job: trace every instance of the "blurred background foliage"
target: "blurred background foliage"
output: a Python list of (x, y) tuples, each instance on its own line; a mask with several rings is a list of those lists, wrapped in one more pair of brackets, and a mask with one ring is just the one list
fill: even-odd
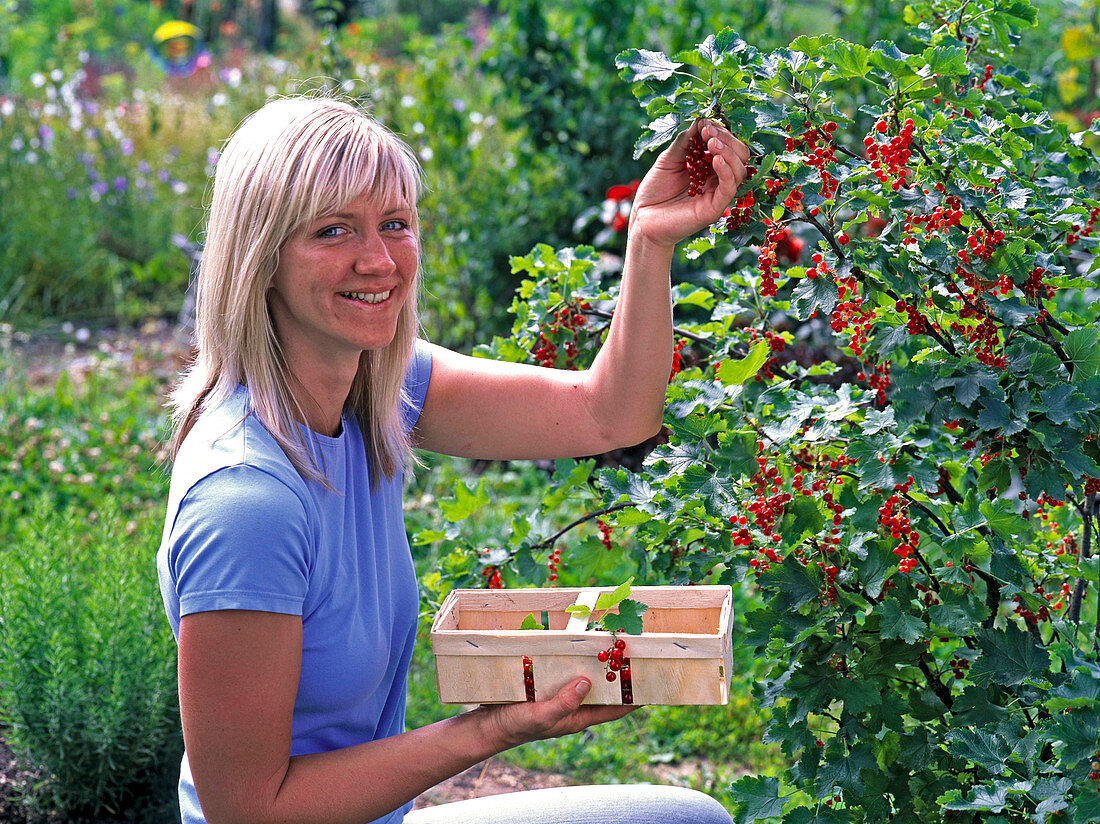
[[(201, 248), (204, 201), (222, 142), (242, 118), (272, 96), (326, 84), (358, 99), (412, 144), (426, 169), (429, 191), (421, 204), (425, 276), (424, 325), (429, 338), (464, 351), (511, 327), (508, 308), (522, 273), (513, 273), (508, 259), (544, 242), (559, 247), (594, 242), (608, 258), (621, 253), (625, 236), (614, 222), (614, 189), (640, 177), (651, 158), (631, 158), (645, 115), (614, 68), (615, 55), (627, 47), (674, 52), (729, 24), (761, 50), (784, 45), (800, 34), (837, 32), (854, 42), (902, 41), (907, 5), (896, 0), (644, 0), (494, 0), (0, 0), (0, 433), (0, 735), (34, 774), (21, 815), (70, 820), (165, 820), (181, 743), (175, 721), (174, 646), (161, 613), (152, 567), (167, 481), (163, 450), (165, 390), (183, 361), (169, 334), (155, 346), (120, 344), (127, 330), (170, 328), (184, 303), (192, 261), (184, 250)], [(730, 706), (704, 712), (664, 709), (630, 717), (630, 724), (518, 750), (511, 758), (595, 781), (651, 776), (654, 764), (684, 760), (767, 772), (777, 755), (759, 741), (765, 720), (748, 697), (754, 662), (744, 660), (740, 688)], [(1041, 20), (1017, 55), (1044, 90), (1050, 113), (1079, 129), (1097, 116), (1100, 0), (1035, 0)], [(494, 505), (464, 524), (468, 543), (509, 530), (513, 515), (530, 509), (546, 473), (535, 466), (492, 467), (474, 479)], [(439, 502), (472, 475), (467, 464), (431, 458), (410, 489), (408, 519), (411, 534), (440, 528)], [(426, 723), (440, 716), (425, 638), (410, 685), (410, 724)], [(156, 41), (159, 26), (174, 19), (193, 24), (198, 36), (171, 44)], [(415, 548), (421, 573), (446, 564), (446, 540)], [(720, 794), (730, 776), (703, 767), (685, 780)], [(36, 359), (35, 352), (61, 342), (68, 368)], [(675, 277), (691, 280), (694, 263), (679, 258)], [(586, 503), (563, 501), (560, 517)]]

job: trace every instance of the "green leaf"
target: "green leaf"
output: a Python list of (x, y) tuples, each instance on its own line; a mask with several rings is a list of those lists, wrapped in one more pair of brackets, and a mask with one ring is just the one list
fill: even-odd
[(861, 742), (851, 748), (846, 757), (832, 758), (823, 765), (815, 783), (815, 790), (820, 794), (825, 794), (836, 786), (856, 796), (862, 795), (864, 787), (860, 773), (861, 769), (876, 770), (877, 766), (868, 743)]
[(978, 785), (974, 789), (971, 800), (959, 799), (943, 804), (945, 810), (990, 810), (994, 812), (1000, 812), (1007, 804), (1007, 788), (1003, 787), (992, 789)]
[(543, 624), (536, 619), (533, 613), (529, 613), (523, 620), (519, 628), (521, 630), (542, 630), (546, 628)]
[(595, 610), (605, 610), (613, 608), (629, 596), (634, 579), (633, 576), (625, 582), (619, 585), (616, 589), (609, 593), (605, 592), (600, 593), (595, 603)]
[(841, 78), (862, 78), (866, 76), (870, 63), (871, 52), (866, 47), (841, 40), (835, 40), (821, 49), (821, 56), (830, 69), (822, 78), (826, 80)]
[(823, 314), (830, 314), (839, 302), (839, 295), (836, 283), (828, 277), (818, 277), (813, 279), (803, 278), (792, 294), (791, 305), (792, 313), (800, 320), (808, 320), (817, 311)]
[(982, 684), (994, 683), (1009, 686), (1021, 684), (1030, 679), (1040, 680), (1046, 677), (1050, 663), (1049, 654), (1037, 644), (1030, 634), (1009, 623), (1002, 629), (978, 629), (977, 634), (982, 653), (970, 667), (969, 676), (975, 683)]
[(1030, 523), (1015, 513), (1012, 503), (1002, 498), (998, 498), (993, 501), (982, 501), (979, 505), (979, 510), (985, 518), (988, 525), (998, 536), (1008, 541), (1013, 539), (1018, 535), (1027, 533), (1030, 529)]
[(1100, 330), (1083, 328), (1074, 331), (1065, 336), (1062, 342), (1063, 349), (1074, 365), (1074, 379), (1079, 380), (1084, 377), (1094, 376), (1100, 373)]
[(966, 52), (962, 47), (950, 46), (936, 46), (926, 50), (921, 56), (927, 64), (927, 68), (930, 73), (948, 77), (955, 77), (967, 74)]
[(453, 487), (454, 499), (450, 500), (443, 499), (439, 501), (440, 511), (447, 520), (453, 522), (458, 522), (470, 517), (476, 511), (490, 503), (490, 499), (485, 489), (485, 480), (481, 478), (475, 488), (471, 489), (464, 483), (456, 483)]
[(740, 359), (724, 359), (717, 371), (717, 377), (725, 386), (741, 385), (757, 374), (768, 358), (769, 348), (767, 340), (762, 340), (753, 346), (745, 357)]
[(777, 599), (790, 609), (796, 609), (804, 604), (817, 599), (819, 592), (819, 584), (811, 578), (804, 567), (790, 554), (784, 558), (782, 564), (772, 566), (758, 577), (757, 582), (763, 591), (776, 593)]
[(928, 625), (917, 617), (904, 612), (896, 600), (891, 599), (885, 601), (880, 612), (881, 620), (880, 632), (883, 638), (897, 638), (911, 644), (921, 638), (928, 630)]
[(735, 820), (738, 824), (750, 824), (758, 820), (782, 816), (783, 800), (778, 793), (780, 779), (773, 777), (744, 776), (729, 786), (729, 793), (737, 805)]
[(1011, 751), (1003, 737), (979, 730), (953, 730), (948, 734), (949, 752), (977, 764), (987, 771), (995, 775), (1000, 775), (1007, 767)]
[(618, 603), (618, 613), (609, 613), (603, 616), (600, 622), (608, 632), (617, 632), (621, 631), (633, 635), (640, 635), (643, 630), (642, 614), (648, 609), (648, 605), (632, 599), (625, 599)]
[(620, 76), (628, 82), (635, 82), (651, 78), (662, 80), (667, 79), (684, 64), (672, 61), (666, 54), (644, 49), (629, 49), (620, 53), (616, 59), (616, 67), (621, 69)]

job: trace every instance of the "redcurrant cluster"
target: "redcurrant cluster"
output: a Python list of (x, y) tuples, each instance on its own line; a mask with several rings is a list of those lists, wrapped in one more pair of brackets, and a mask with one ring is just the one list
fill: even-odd
[(980, 226), (969, 234), (966, 240), (967, 247), (958, 251), (957, 255), (961, 264), (968, 265), (975, 261), (987, 261), (996, 247), (1004, 242), (1004, 233), (1000, 230), (988, 230)]
[(1015, 595), (1012, 600), (1016, 605), (1013, 611), (1016, 615), (1022, 617), (1028, 625), (1036, 625), (1041, 622), (1045, 622), (1050, 620), (1050, 615), (1048, 607), (1045, 604), (1039, 607), (1037, 611), (1033, 613), (1024, 605), (1024, 601), (1020, 595)]
[(788, 153), (799, 148), (804, 148), (804, 162), (818, 170), (821, 181), (821, 195), (826, 201), (836, 193), (837, 182), (826, 169), (836, 163), (835, 146), (832, 136), (837, 128), (837, 123), (833, 121), (826, 122), (821, 130), (812, 127), (811, 121), (805, 121), (802, 126), (807, 130), (800, 136), (793, 136), (785, 138), (785, 146)]
[(872, 306), (865, 311), (862, 307), (862, 300), (856, 280), (852, 276), (838, 281), (838, 302), (830, 316), (830, 327), (837, 334), (847, 333), (849, 337), (847, 345), (855, 355), (860, 356), (868, 340), (868, 333), (876, 317), (876, 307)]
[(549, 573), (548, 579), (552, 583), (557, 581), (561, 555), (561, 549), (556, 546), (549, 555), (547, 565)]
[(492, 589), (499, 589), (503, 588), (498, 568), (489, 564), (481, 570), (481, 575), (487, 580), (487, 588)]
[[(960, 335), (970, 343), (974, 355), (978, 361), (992, 368), (1004, 370), (1008, 364), (1004, 354), (997, 354), (997, 350), (1001, 348), (1001, 342), (998, 325), (990, 318), (985, 316), (976, 326), (966, 326), (954, 320), (950, 326), (951, 330)], [(968, 317), (967, 306), (959, 314), (963, 317)]]
[(986, 84), (991, 77), (993, 69), (992, 65), (987, 64), (984, 68), (983, 74), (980, 80), (976, 84), (977, 89), (980, 91), (985, 91)]
[(600, 534), (600, 539), (602, 543), (607, 550), (612, 550), (613, 548), (611, 540), (612, 527), (603, 521), (601, 520), (597, 520), (597, 524)]
[(682, 358), (681, 351), (685, 344), (685, 339), (678, 339), (674, 345), (672, 365), (669, 377), (669, 382), (671, 382), (679, 372), (681, 368)]
[(970, 667), (970, 661), (955, 653), (947, 665), (951, 668), (953, 676), (957, 680), (962, 680), (965, 676)]
[(1046, 273), (1046, 269), (1036, 266), (1029, 274), (1027, 279), (1021, 288), (1026, 298), (1032, 301), (1037, 301), (1052, 298), (1055, 290), (1045, 282), (1044, 277)]
[(907, 316), (906, 326), (909, 334), (914, 336), (924, 334), (927, 330), (927, 320), (920, 310), (911, 304), (903, 300), (899, 299), (894, 306), (897, 312), (905, 312)]
[(624, 687), (624, 703), (632, 703), (632, 698), (628, 700), (626, 696), (629, 689), (631, 677), (629, 658), (625, 654), (626, 642), (620, 638), (616, 638), (610, 647), (597, 653), (597, 660), (607, 665), (606, 680), (614, 683), (618, 674), (622, 679)]
[(731, 233), (738, 231), (751, 221), (751, 216), (755, 201), (754, 193), (751, 191), (736, 200), (725, 216), (726, 217), (725, 228), (726, 232)]
[(558, 365), (559, 349), (554, 340), (565, 338), (562, 347), (566, 355), (565, 368), (572, 369), (578, 352), (579, 331), (587, 325), (587, 319), (582, 313), (590, 308), (588, 301), (575, 304), (569, 303), (554, 312), (554, 320), (539, 332), (538, 345), (531, 353), (541, 367), (554, 368)]
[(707, 181), (713, 173), (712, 160), (712, 155), (707, 149), (702, 137), (696, 132), (689, 140), (686, 152), (686, 166), (689, 177), (688, 195), (693, 197), (701, 194)]
[(801, 186), (795, 186), (790, 191), (784, 201), (784, 207), (789, 211), (795, 213), (801, 211), (803, 207), (804, 195)]
[(882, 144), (877, 142), (877, 135), (885, 134), (888, 129), (887, 123), (881, 119), (875, 124), (874, 133), (867, 135), (863, 141), (870, 164), (879, 182), (895, 191), (907, 185), (907, 179), (910, 173), (907, 164), (909, 160), (914, 127), (913, 119), (906, 119), (900, 133)]
[(837, 598), (837, 592), (835, 584), (836, 579), (839, 573), (838, 567), (834, 564), (827, 564), (819, 560), (818, 565), (825, 575), (825, 582), (823, 589), (822, 600), (825, 602), (831, 602), (835, 603)]
[(800, 260), (802, 252), (804, 248), (804, 241), (788, 230), (784, 230), (782, 234), (777, 237), (776, 255), (789, 263), (796, 263)]
[(1093, 231), (1095, 223), (1100, 215), (1100, 208), (1093, 208), (1090, 212), (1085, 228), (1083, 229), (1077, 224), (1072, 224), (1070, 229), (1066, 237), (1066, 246), (1070, 246), (1077, 242), (1082, 237), (1086, 237), (1091, 235)]
[(1100, 752), (1097, 752), (1093, 757), (1088, 778), (1095, 781), (1100, 779)]
[[(916, 245), (917, 241), (913, 236), (914, 230), (920, 230), (927, 236), (931, 237), (960, 225), (962, 214), (961, 201), (955, 195), (947, 195), (944, 204), (936, 207), (929, 212), (915, 212), (907, 214), (904, 222), (902, 243), (903, 247)], [(943, 183), (938, 183), (934, 186), (937, 191), (944, 192), (945, 188)]]
[(522, 660), (523, 664), (523, 678), (525, 689), (525, 695), (526, 701), (530, 702), (535, 701), (535, 695), (533, 669), (533, 663), (531, 658), (525, 655)]
[(815, 252), (811, 257), (812, 266), (806, 271), (806, 277), (811, 280), (815, 279), (820, 275), (826, 275), (829, 271), (828, 263), (824, 258), (823, 254), (819, 252)]
[[(866, 381), (869, 388), (876, 392), (876, 401), (879, 406), (885, 406), (886, 400), (886, 391), (891, 384), (890, 372), (893, 361), (889, 359), (878, 362), (866, 358), (862, 363), (863, 369), (857, 373), (857, 379)], [(860, 355), (860, 350), (855, 352)], [(864, 336), (863, 341), (867, 341)]]
[(903, 559), (899, 564), (899, 572), (910, 572), (917, 564), (917, 558), (911, 557), (919, 542), (919, 534), (911, 528), (908, 512), (908, 502), (905, 497), (912, 487), (914, 480), (910, 475), (905, 482), (894, 486), (894, 491), (878, 511), (878, 523), (888, 530), (891, 538), (897, 542), (893, 552)]
[(786, 237), (787, 231), (783, 226), (768, 219), (765, 223), (765, 242), (759, 251), (758, 266), (761, 276), (760, 293), (761, 297), (775, 297), (777, 293), (777, 288), (774, 269), (777, 264), (777, 247), (781, 238)]
[(770, 178), (765, 181), (765, 188), (766, 192), (769, 197), (773, 196), (789, 182), (787, 177), (777, 177), (775, 178)]

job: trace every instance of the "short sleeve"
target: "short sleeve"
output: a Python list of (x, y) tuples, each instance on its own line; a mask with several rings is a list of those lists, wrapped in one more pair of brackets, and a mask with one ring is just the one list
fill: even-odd
[(252, 466), (240, 465), (223, 468), (198, 481), (183, 497), (168, 539), (166, 566), (179, 603), (179, 615), (215, 610), (244, 609), (301, 615), (313, 564), (312, 541), (305, 505), (295, 492), (274, 476)]
[(421, 339), (416, 339), (414, 349), (404, 380), (403, 386), (405, 401), (403, 405), (403, 424), (407, 434), (416, 423), (422, 410), (430, 379), (432, 361), (430, 351), (427, 342)]

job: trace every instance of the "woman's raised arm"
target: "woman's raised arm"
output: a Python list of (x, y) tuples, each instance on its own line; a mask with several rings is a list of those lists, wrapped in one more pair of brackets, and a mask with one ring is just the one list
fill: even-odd
[[(641, 442), (659, 431), (672, 355), (672, 315), (669, 273), (675, 244), (719, 219), (747, 174), (748, 149), (720, 125), (700, 120), (682, 134), (660, 155), (638, 188), (631, 215), (620, 295), (606, 340), (590, 368), (579, 372), (476, 359), (433, 346), (433, 368), (425, 405), (417, 426), (418, 446), (439, 453), (490, 459), (556, 458), (593, 454)], [(699, 132), (712, 156), (713, 174), (697, 197), (688, 196), (689, 179), (685, 161), (689, 138)]]

